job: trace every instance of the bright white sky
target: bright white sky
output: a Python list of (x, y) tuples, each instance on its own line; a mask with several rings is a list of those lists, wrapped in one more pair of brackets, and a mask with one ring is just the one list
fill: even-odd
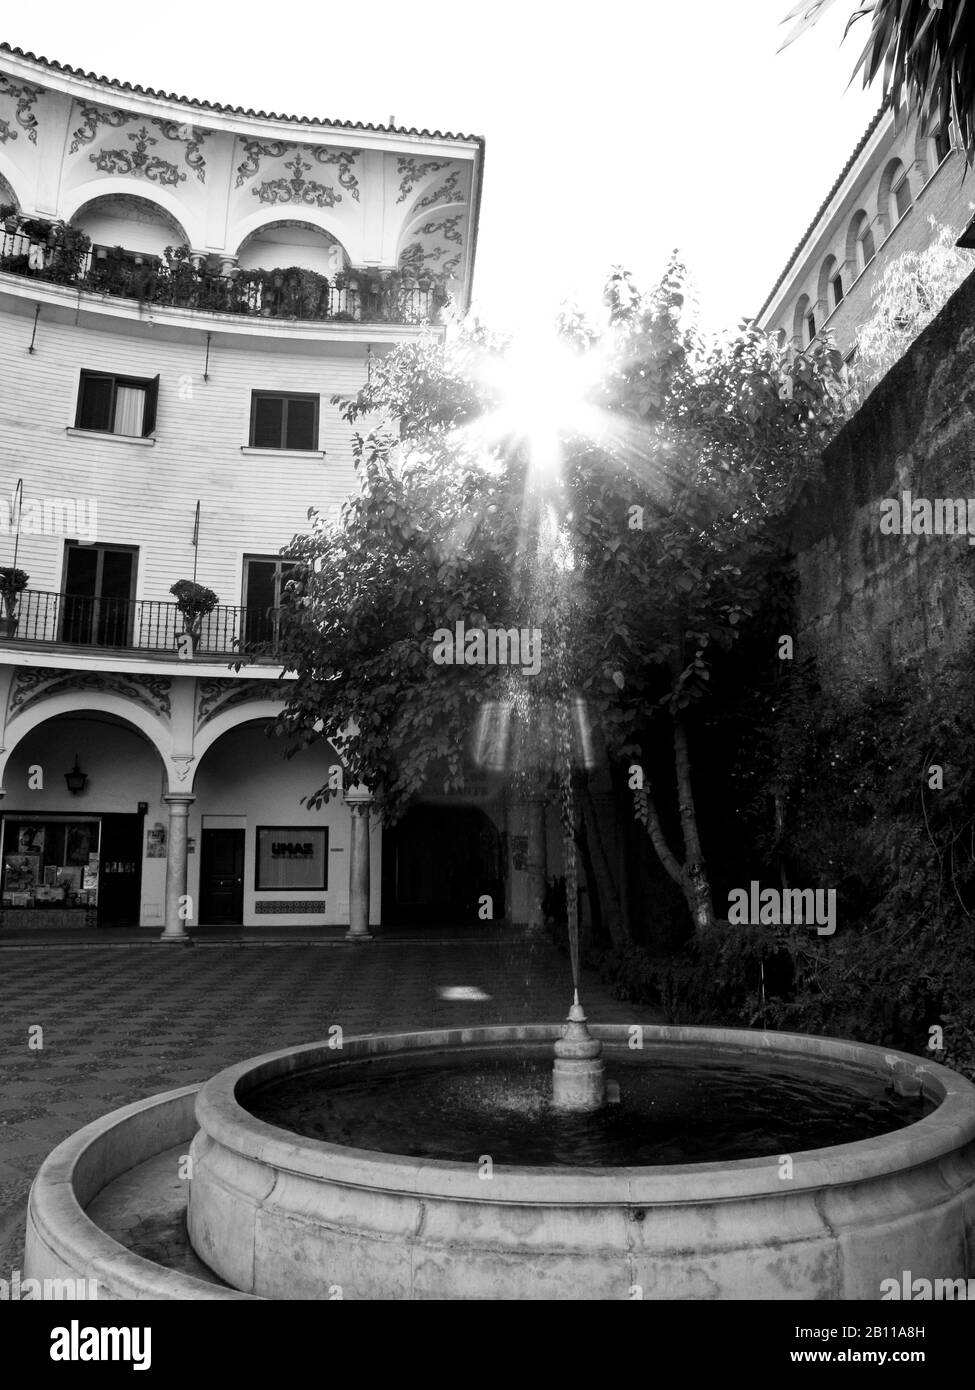
[(339, 8), (297, 0), (280, 6), (213, 0), (202, 6), (139, 6), (131, 0), (100, 0), (95, 6), (48, 0), (40, 6), (7, 5), (0, 33), (11, 44), (82, 69), (179, 94), (269, 111), (376, 122), (483, 135), (488, 145), (474, 296), (485, 315), (504, 327), (567, 294), (591, 300), (611, 264), (623, 264), (645, 283), (657, 278), (672, 247), (679, 247), (698, 284), (702, 323), (715, 330), (754, 314), (879, 104), (879, 93), (848, 82), (870, 24), (862, 19), (841, 47), (842, 29), (855, 4), (847, 0), (780, 55), (791, 0), (496, 0), (487, 5), (418, 6), (390, 0)]

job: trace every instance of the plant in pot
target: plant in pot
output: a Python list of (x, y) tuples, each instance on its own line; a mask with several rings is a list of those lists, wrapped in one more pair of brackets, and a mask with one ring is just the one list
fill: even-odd
[(19, 620), (17, 612), (21, 593), (26, 589), (29, 581), (29, 575), (21, 569), (14, 567), (0, 567), (0, 594), (3, 600), (4, 614), (0, 618), (0, 636), (9, 638), (15, 635)]
[(84, 268), (86, 258), (91, 246), (90, 238), (83, 232), (65, 223), (59, 223), (54, 225), (54, 238), (53, 253), (49, 270), (49, 279), (59, 283), (75, 283), (80, 277)]
[(189, 637), (191, 650), (195, 651), (199, 637), (203, 618), (210, 613), (219, 601), (217, 594), (212, 590), (192, 580), (182, 579), (171, 585), (170, 593), (175, 597), (177, 607), (184, 620), (183, 633), (177, 635)]
[(167, 246), (164, 251), (164, 255), (171, 287), (172, 301), (177, 307), (194, 307), (198, 299), (200, 276), (191, 256), (189, 245), (184, 244), (174, 248)]
[(48, 219), (34, 218), (24, 218), (20, 225), (20, 231), (33, 243), (46, 244), (52, 230), (52, 224)]

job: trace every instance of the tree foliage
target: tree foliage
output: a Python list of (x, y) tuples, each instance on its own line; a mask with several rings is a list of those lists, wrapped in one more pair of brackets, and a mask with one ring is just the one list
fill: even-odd
[[(649, 769), (635, 800), (656, 851), (699, 925), (713, 916), (692, 787), (693, 710), (715, 686), (714, 654), (728, 649), (761, 601), (766, 571), (781, 546), (784, 519), (842, 413), (839, 354), (819, 343), (795, 357), (750, 325), (721, 340), (704, 342), (685, 322), (683, 266), (675, 259), (654, 291), (643, 294), (624, 271), (615, 271), (607, 288), (608, 323), (601, 332), (570, 313), (562, 317), (561, 348), (592, 368), (587, 400), (595, 426), (563, 430), (559, 476), (537, 477), (529, 424), (503, 423), (503, 394), (492, 371), (506, 347), (475, 323), (445, 347), (428, 340), (399, 348), (375, 364), (370, 383), (342, 408), (351, 426), (373, 419), (373, 429), (353, 435), (359, 488), (335, 524), (317, 516), (285, 553), (296, 562), (282, 619), (280, 655), (297, 676), (278, 728), (299, 746), (326, 737), (344, 754), (350, 778), (370, 785), (382, 815), (394, 820), (421, 791), (458, 789), (486, 712), (505, 705), (513, 712), (505, 766), (543, 776), (557, 752), (567, 753), (564, 709), (574, 699), (600, 758), (623, 775), (635, 761)], [(539, 629), (547, 657), (536, 675), (497, 665), (440, 665), (431, 658), (435, 633), (461, 622), (470, 629)], [(590, 845), (599, 864), (598, 828), (590, 816)], [(607, 902), (603, 910), (616, 921), (619, 903)], [(585, 816), (584, 777), (577, 812)]]
[(970, 163), (975, 155), (975, 14), (970, 0), (950, 0), (946, 3), (934, 3), (930, 0), (875, 0), (861, 5), (852, 15), (847, 30), (859, 19), (870, 17), (870, 34), (854, 71), (863, 70), (865, 86), (881, 74), (884, 94), (889, 95), (896, 110), (906, 98), (926, 122), (936, 115), (944, 127), (952, 119)]
[(971, 272), (971, 258), (956, 247), (954, 233), (947, 226), (940, 226), (932, 220), (932, 240), (923, 250), (907, 252), (888, 261), (872, 292), (872, 311), (857, 333), (857, 357), (852, 373), (855, 389), (861, 397), (866, 395), (904, 354), (915, 339), (942, 309), (949, 298)]
[[(855, 9), (846, 26), (847, 35), (859, 19), (869, 19), (871, 31), (853, 72), (863, 71), (864, 86), (869, 86), (880, 75), (883, 95), (897, 109), (906, 100), (926, 122), (936, 117), (944, 127), (951, 118), (971, 164), (975, 155), (975, 20), (971, 0), (863, 0)], [(801, 16), (783, 47), (814, 25), (835, 0), (804, 0), (786, 15), (786, 22)]]

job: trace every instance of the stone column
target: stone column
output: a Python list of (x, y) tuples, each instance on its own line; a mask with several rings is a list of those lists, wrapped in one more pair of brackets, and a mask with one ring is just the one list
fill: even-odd
[(367, 942), (374, 939), (370, 929), (370, 808), (373, 797), (366, 787), (358, 786), (347, 789), (344, 796), (350, 815), (349, 894), (349, 929), (345, 936), (346, 941)]
[(195, 800), (194, 796), (182, 793), (164, 795), (163, 800), (169, 807), (165, 900), (165, 928), (160, 940), (183, 942), (188, 940), (185, 921), (180, 915), (180, 900), (185, 897), (187, 882), (188, 814), (190, 804)]

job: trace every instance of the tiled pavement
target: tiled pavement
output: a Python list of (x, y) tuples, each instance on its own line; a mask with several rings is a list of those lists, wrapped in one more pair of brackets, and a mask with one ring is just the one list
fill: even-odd
[[(47, 1153), (66, 1136), (99, 1115), (152, 1093), (203, 1080), (230, 1063), (270, 1050), (323, 1038), (336, 1022), (347, 1036), (365, 1032), (509, 1022), (552, 1021), (564, 1018), (571, 997), (568, 960), (550, 945), (499, 940), (496, 944), (379, 942), (369, 945), (214, 946), (210, 949), (40, 946), (0, 951), (0, 1279), (22, 1264), (25, 1203), (31, 1179)], [(589, 1017), (604, 1022), (655, 1022), (654, 1012), (614, 1001), (596, 978), (587, 974), (582, 989)], [(441, 988), (476, 985), (489, 999), (443, 999)], [(33, 1026), (43, 1029), (41, 1050), (28, 1046)]]

